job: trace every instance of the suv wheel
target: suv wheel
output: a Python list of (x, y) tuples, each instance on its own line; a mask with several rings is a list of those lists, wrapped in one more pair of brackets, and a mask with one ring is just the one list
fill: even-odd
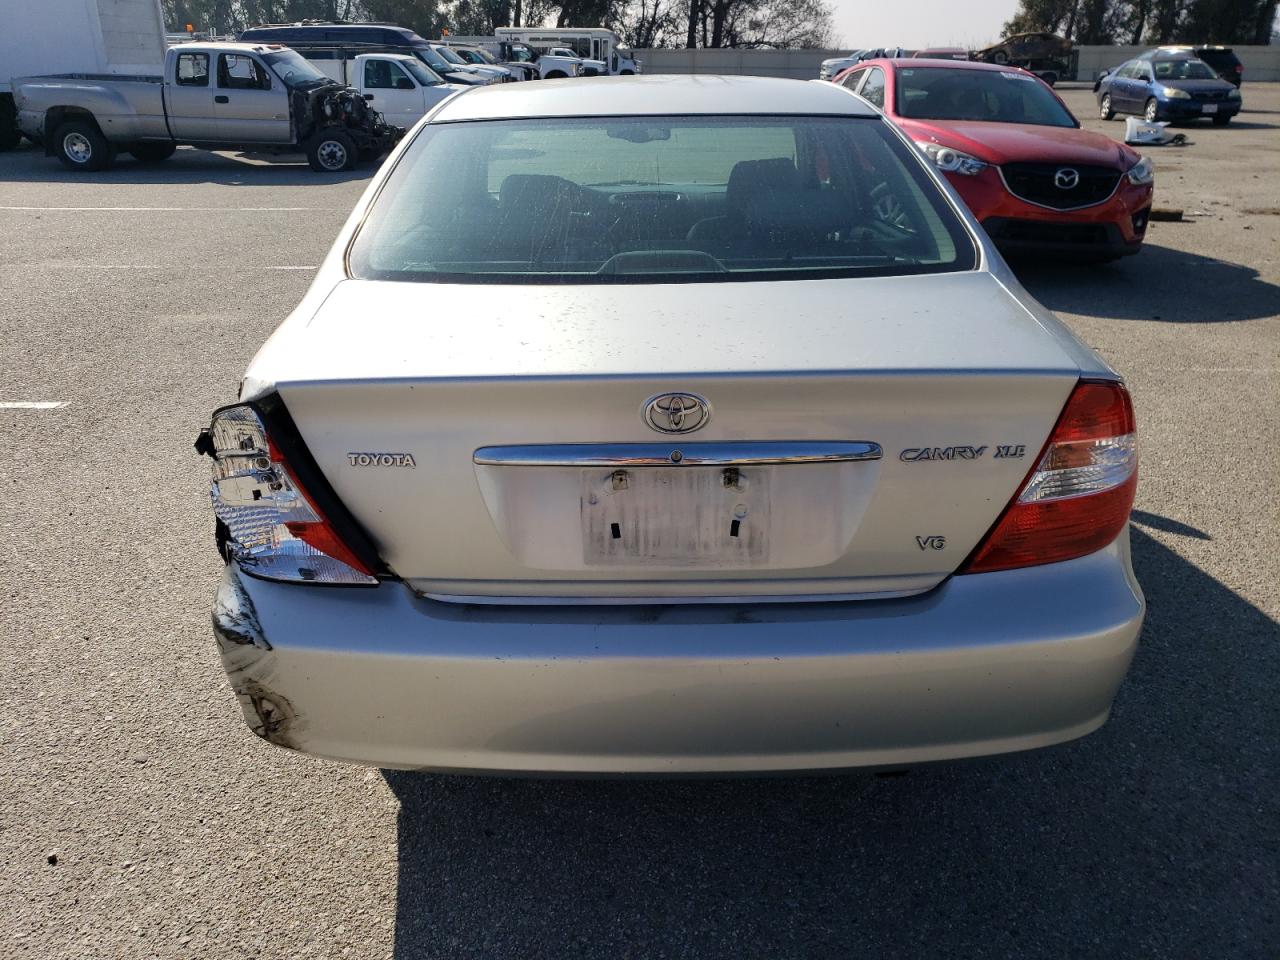
[(59, 126), (54, 134), (54, 145), (59, 160), (69, 169), (80, 171), (97, 171), (105, 169), (113, 160), (113, 149), (94, 123), (86, 121), (70, 121)]
[(1100, 100), (1099, 107), (1099, 114), (1102, 120), (1112, 120), (1115, 114), (1112, 108), (1112, 103), (1110, 94), (1104, 94)]
[(308, 162), (313, 170), (319, 172), (343, 172), (353, 169), (358, 158), (357, 150), (351, 138), (339, 128), (328, 128), (317, 133), (312, 139), (307, 149)]

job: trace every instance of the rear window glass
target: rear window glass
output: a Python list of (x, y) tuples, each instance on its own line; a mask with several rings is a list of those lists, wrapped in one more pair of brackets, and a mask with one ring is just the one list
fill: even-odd
[(388, 178), (349, 251), (352, 276), (374, 279), (462, 282), (665, 282), (921, 273), (971, 269), (977, 254), (964, 227), (912, 152), (877, 118), (821, 117), (629, 117), (482, 121), (425, 126)]
[(903, 118), (966, 121), (989, 121), (1065, 127), (1075, 127), (1075, 119), (1040, 80), (1020, 70), (980, 70), (965, 68), (929, 67), (912, 67), (897, 70), (897, 113)]

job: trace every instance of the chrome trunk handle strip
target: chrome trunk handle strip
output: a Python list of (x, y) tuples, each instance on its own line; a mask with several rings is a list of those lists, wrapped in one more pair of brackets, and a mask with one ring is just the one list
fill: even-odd
[(877, 443), (862, 441), (732, 441), (728, 442), (676, 443), (600, 443), (487, 446), (477, 449), (473, 456), (474, 464), (492, 466), (591, 467), (751, 466), (814, 463), (830, 463), (879, 460), (883, 453)]

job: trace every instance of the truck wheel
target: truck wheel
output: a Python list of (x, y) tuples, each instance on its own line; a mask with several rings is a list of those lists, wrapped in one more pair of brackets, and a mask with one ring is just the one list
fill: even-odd
[(12, 96), (8, 94), (0, 94), (0, 151), (5, 151), (13, 149), (19, 144), (22, 136), (17, 126), (17, 119), (16, 108)]
[(312, 169), (318, 172), (341, 172), (353, 169), (358, 158), (358, 152), (351, 138), (343, 131), (337, 128), (330, 128), (321, 131), (313, 137), (307, 149), (308, 160)]
[(141, 162), (148, 163), (160, 162), (172, 156), (176, 150), (176, 144), (159, 142), (136, 143), (129, 148), (129, 153)]
[(80, 171), (100, 171), (109, 166), (114, 157), (113, 149), (94, 123), (84, 121), (70, 121), (59, 126), (54, 135), (54, 147), (59, 160), (69, 169)]
[(619, 75), (624, 76), (630, 76), (634, 75), (634, 71), (627, 69), (619, 71)]

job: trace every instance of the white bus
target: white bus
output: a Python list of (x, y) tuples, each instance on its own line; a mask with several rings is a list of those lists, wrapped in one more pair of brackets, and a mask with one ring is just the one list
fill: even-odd
[(523, 44), (539, 53), (545, 53), (556, 47), (568, 47), (585, 60), (602, 61), (606, 66), (606, 73), (613, 75), (630, 75), (641, 73), (641, 63), (635, 59), (631, 51), (624, 48), (618, 35), (611, 30), (602, 28), (497, 27), (494, 35), (501, 42)]

